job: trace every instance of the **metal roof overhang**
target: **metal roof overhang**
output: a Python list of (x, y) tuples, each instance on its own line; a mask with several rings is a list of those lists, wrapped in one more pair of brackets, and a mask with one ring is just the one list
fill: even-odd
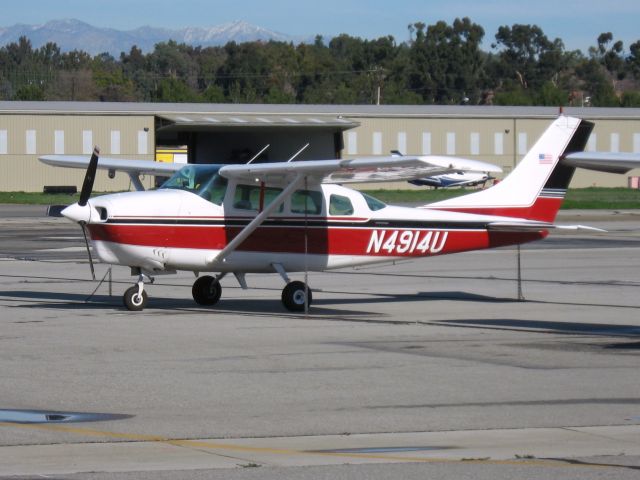
[(317, 129), (346, 130), (360, 126), (359, 122), (337, 116), (309, 115), (271, 115), (227, 114), (223, 115), (217, 114), (157, 114), (156, 119), (156, 130), (164, 132), (175, 131), (191, 131), (234, 130), (248, 128), (310, 128)]

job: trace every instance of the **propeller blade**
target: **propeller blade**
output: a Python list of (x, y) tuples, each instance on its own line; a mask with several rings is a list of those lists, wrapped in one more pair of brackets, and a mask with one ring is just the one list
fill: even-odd
[(96, 280), (95, 271), (94, 267), (91, 253), (90, 248), (86, 231), (86, 223), (84, 222), (80, 222), (81, 227), (83, 232), (84, 239), (87, 251), (92, 277), (94, 281)]
[(97, 169), (99, 151), (98, 147), (95, 147), (85, 174), (83, 185), (81, 190), (80, 197), (78, 204), (85, 207), (92, 192), (94, 182)]

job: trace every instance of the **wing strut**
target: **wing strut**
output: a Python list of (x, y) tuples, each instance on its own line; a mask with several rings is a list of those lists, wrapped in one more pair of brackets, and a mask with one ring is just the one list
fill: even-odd
[(297, 189), (303, 184), (305, 177), (302, 173), (298, 173), (289, 185), (261, 212), (245, 227), (217, 254), (211, 258), (208, 262), (210, 264), (221, 262), (230, 254), (245, 240), (264, 222), (269, 215), (273, 212)]
[(138, 191), (145, 191), (145, 189), (139, 177), (139, 172), (128, 172), (128, 174), (133, 185), (137, 192)]

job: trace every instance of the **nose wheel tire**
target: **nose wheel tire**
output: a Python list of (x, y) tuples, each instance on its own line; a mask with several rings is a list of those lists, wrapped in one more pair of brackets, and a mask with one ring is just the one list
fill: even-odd
[(141, 294), (139, 294), (139, 289), (137, 285), (133, 286), (126, 290), (123, 297), (123, 301), (126, 308), (131, 311), (140, 311), (144, 309), (147, 303), (148, 299), (147, 293), (143, 290)]
[(221, 296), (221, 286), (218, 280), (211, 276), (202, 276), (195, 281), (192, 288), (192, 295), (196, 303), (200, 305), (207, 306), (215, 305), (219, 300)]
[[(304, 282), (298, 281), (294, 281), (287, 284), (283, 290), (281, 299), (283, 304), (289, 311), (300, 312), (305, 310), (305, 303), (310, 306), (312, 302), (312, 291)], [(308, 300), (306, 299), (308, 294)]]

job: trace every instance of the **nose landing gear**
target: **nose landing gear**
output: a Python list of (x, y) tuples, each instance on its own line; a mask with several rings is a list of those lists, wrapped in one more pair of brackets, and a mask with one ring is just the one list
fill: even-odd
[[(123, 296), (123, 302), (126, 308), (131, 311), (140, 311), (144, 309), (147, 303), (148, 299), (147, 293), (144, 290), (144, 281), (145, 275), (140, 272), (138, 279), (137, 285), (133, 286), (126, 290)], [(152, 283), (153, 279), (149, 277)]]

